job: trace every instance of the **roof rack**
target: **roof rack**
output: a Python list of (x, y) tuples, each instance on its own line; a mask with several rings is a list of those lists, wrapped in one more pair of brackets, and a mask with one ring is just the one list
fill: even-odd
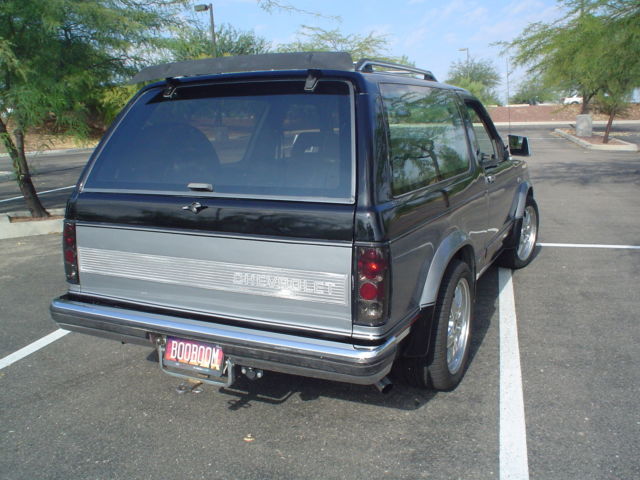
[(340, 52), (297, 52), (293, 53), (278, 53), (211, 58), (171, 63), (146, 67), (139, 72), (131, 79), (130, 84), (168, 78), (229, 73), (277, 70), (298, 70), (317, 69), (340, 70), (353, 70), (353, 61), (350, 53)]
[(389, 62), (380, 61), (368, 59), (362, 59), (355, 65), (355, 70), (366, 73), (374, 73), (373, 66), (389, 69), (383, 73), (411, 73), (423, 75), (424, 80), (437, 81), (434, 75), (430, 71), (410, 66), (402, 65)]

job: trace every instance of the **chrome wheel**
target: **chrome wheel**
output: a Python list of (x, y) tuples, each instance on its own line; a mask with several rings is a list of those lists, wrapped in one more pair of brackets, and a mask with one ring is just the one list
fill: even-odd
[(434, 308), (432, 324), (433, 337), (428, 336), (429, 318), (425, 316), (425, 322), (410, 333), (412, 345), (417, 348), (410, 353), (416, 353), (400, 359), (405, 368), (406, 378), (411, 385), (421, 388), (428, 388), (441, 391), (451, 391), (460, 383), (465, 371), (470, 349), (474, 317), (474, 280), (470, 265), (458, 259), (453, 259), (444, 274)]
[(456, 285), (449, 315), (447, 334), (447, 366), (450, 373), (455, 375), (462, 366), (468, 341), (471, 310), (471, 296), (469, 284), (466, 278), (461, 278)]
[(517, 250), (517, 255), (519, 259), (524, 261), (528, 259), (532, 253), (537, 239), (537, 214), (535, 208), (531, 205), (527, 205), (524, 212)]

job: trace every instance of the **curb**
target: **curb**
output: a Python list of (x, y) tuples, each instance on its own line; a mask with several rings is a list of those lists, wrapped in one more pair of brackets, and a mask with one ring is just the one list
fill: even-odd
[(604, 151), (618, 151), (639, 152), (638, 145), (617, 139), (615, 139), (624, 144), (623, 145), (599, 144), (592, 144), (578, 137), (556, 128), (554, 132), (566, 139), (586, 149)]
[(493, 122), (496, 127), (519, 126), (568, 126), (576, 122), (574, 121), (568, 120), (566, 121), (553, 121), (531, 122)]
[[(26, 152), (26, 156), (31, 157), (36, 157), (52, 155), (63, 154), (88, 153), (92, 152), (96, 148), (94, 147), (81, 148), (61, 149), (41, 151), (32, 151)], [(1, 153), (0, 158), (8, 158), (11, 156), (7, 153)]]
[[(494, 122), (494, 126), (525, 126), (529, 125), (534, 126), (543, 126), (547, 125), (550, 126), (571, 125), (575, 125), (575, 119), (571, 120), (557, 121), (522, 122), (518, 122), (514, 121), (510, 122)], [(614, 126), (631, 125), (640, 125), (640, 120), (616, 120), (613, 124)], [(596, 121), (592, 121), (593, 125), (604, 126), (607, 124), (607, 121), (600, 120)]]
[[(0, 214), (0, 240), (5, 239), (17, 238), (29, 236), (40, 235), (55, 233), (61, 233), (63, 226), (63, 219), (56, 219), (20, 222), (14, 223), (10, 223), (10, 217), (28, 215), (27, 211), (22, 211), (9, 214)], [(49, 212), (53, 215), (64, 215), (65, 209), (61, 208), (58, 209), (50, 209)]]

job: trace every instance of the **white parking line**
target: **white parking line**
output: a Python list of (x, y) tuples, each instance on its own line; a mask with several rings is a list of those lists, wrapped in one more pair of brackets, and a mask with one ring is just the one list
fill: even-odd
[[(64, 190), (71, 189), (75, 187), (75, 185), (71, 185), (73, 186), (68, 186), (49, 190), (38, 192), (37, 191), (38, 195), (42, 195), (45, 194)], [(6, 199), (0, 200), (0, 204), (1, 203), (18, 200), (25, 198), (22, 196), (16, 196), (18, 197), (13, 197)]]
[(27, 356), (46, 346), (68, 334), (68, 330), (59, 329), (11, 354), (1, 359), (0, 360), (0, 370), (5, 368)]
[(628, 245), (622, 245), (600, 244), (578, 244), (556, 243), (537, 243), (538, 246), (545, 247), (575, 248), (585, 248), (608, 249), (623, 249), (640, 250), (640, 246)]
[(525, 417), (524, 408), (521, 370), (514, 295), (511, 270), (499, 268), (499, 340), (500, 375), (499, 412), (499, 480), (529, 480)]

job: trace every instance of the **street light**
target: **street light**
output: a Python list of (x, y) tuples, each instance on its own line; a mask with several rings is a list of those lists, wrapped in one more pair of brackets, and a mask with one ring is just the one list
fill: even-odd
[(466, 60), (467, 76), (468, 80), (470, 78), (469, 65), (469, 48), (460, 48), (457, 50), (462, 51), (466, 51)]
[(213, 10), (213, 4), (200, 4), (193, 7), (196, 12), (203, 12), (208, 10), (210, 14), (210, 25), (211, 39), (213, 51), (213, 57), (217, 57), (217, 51), (215, 35), (214, 19)]

